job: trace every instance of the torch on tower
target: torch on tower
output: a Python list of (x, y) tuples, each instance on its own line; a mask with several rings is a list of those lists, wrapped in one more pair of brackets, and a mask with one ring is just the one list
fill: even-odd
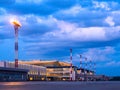
[(14, 26), (15, 34), (15, 68), (18, 68), (18, 30), (21, 26), (22, 25), (18, 22), (20, 21), (18, 21), (14, 19), (15, 20), (11, 20), (11, 22)]

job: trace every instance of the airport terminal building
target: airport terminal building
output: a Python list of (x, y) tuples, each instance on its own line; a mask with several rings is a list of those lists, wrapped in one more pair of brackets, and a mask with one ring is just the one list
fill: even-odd
[[(71, 71), (70, 67), (70, 63), (62, 62), (56, 60), (50, 61), (45, 61), (36, 60), (32, 61), (28, 61), (20, 62), (22, 64), (34, 65), (38, 66), (42, 66), (46, 67), (46, 80), (50, 80), (54, 81), (58, 80), (57, 81), (61, 80), (59, 81), (63, 80), (67, 81), (70, 80), (70, 76), (71, 72), (70, 69)], [(75, 66), (72, 66), (72, 79), (73, 81), (78, 80), (86, 80), (84, 79), (88, 80), (92, 80), (90, 79), (93, 78), (94, 73), (93, 71), (82, 68), (79, 68)]]
[[(42, 66), (46, 67), (46, 80), (56, 81), (57, 79), (57, 81), (66, 80), (70, 80), (70, 64), (65, 62), (61, 62), (56, 60), (50, 61), (39, 61), (38, 60), (34, 61), (22, 62), (19, 63), (31, 65)], [(72, 69), (72, 79), (75, 80), (76, 80), (77, 68), (78, 67), (73, 66)]]
[[(34, 81), (41, 81), (45, 80), (50, 81), (59, 81), (63, 80), (66, 81), (70, 80), (71, 76), (71, 68), (70, 63), (62, 62), (56, 60), (50, 61), (32, 60), (34, 61), (19, 61), (18, 67), (16, 68), (15, 69), (15, 64), (11, 62), (0, 62), (0, 81), (23, 81), (27, 80)], [(75, 66), (72, 66), (72, 79), (73, 81), (78, 80), (92, 80), (93, 76), (94, 76), (94, 72), (93, 71), (82, 68), (79, 68)]]

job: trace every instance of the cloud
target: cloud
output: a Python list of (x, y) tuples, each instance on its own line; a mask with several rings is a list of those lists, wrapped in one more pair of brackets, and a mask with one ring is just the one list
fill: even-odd
[(120, 20), (119, 14), (120, 16), (120, 10), (116, 10), (118, 11), (112, 11), (111, 14), (112, 17), (114, 22), (115, 22), (115, 26), (119, 26), (120, 24), (119, 20)]
[[(69, 49), (72, 48), (73, 50), (73, 54), (74, 64), (78, 65), (79, 61), (79, 57), (78, 54), (82, 54), (87, 57), (90, 58), (94, 59), (94, 61), (99, 62), (99, 66), (108, 64), (108, 65), (117, 63), (119, 59), (120, 29), (120, 11), (119, 9), (120, 5), (120, 1), (118, 0), (64, 0), (1, 0), (0, 3), (0, 37), (1, 44), (1, 49), (5, 47), (7, 51), (8, 49), (13, 50), (14, 39), (14, 30), (13, 25), (10, 24), (9, 21), (10, 18), (15, 18), (19, 20), (22, 25), (22, 26), (19, 30), (20, 58), (27, 59), (56, 59), (69, 61)], [(11, 56), (8, 52), (1, 53), (3, 57), (0, 58), (6, 58), (6, 55), (9, 55), (8, 60), (10, 57), (12, 61), (14, 56), (14, 54), (12, 58), (13, 51), (12, 50)], [(8, 47), (8, 43), (10, 44)], [(113, 61), (114, 59), (114, 62), (110, 62)]]
[(33, 14), (40, 15), (44, 15), (42, 16), (47, 15), (45, 16), (50, 15), (55, 12), (60, 10), (61, 9), (66, 9), (72, 7), (75, 3), (76, 5), (76, 1), (70, 0), (63, 0), (65, 1), (57, 0), (51, 0), (53, 1), (49, 0), (43, 0), (45, 1), (39, 0), (36, 1), (32, 0), (25, 0), (27, 1), (21, 0), (12, 0), (11, 2), (7, 2), (7, 3), (12, 3), (8, 5), (6, 3), (6, 2), (4, 2), (2, 3), (7, 5), (5, 5), (1, 6), (6, 9), (8, 13), (20, 15)]
[(0, 8), (0, 15), (2, 15), (6, 14), (6, 10), (4, 8)]
[(111, 61), (107, 63), (106, 62), (106, 66), (114, 67), (119, 66), (120, 66), (120, 62), (118, 61)]
[(108, 23), (110, 26), (114, 26), (116, 24), (113, 22), (113, 18), (108, 16), (105, 20), (107, 24)]
[(109, 11), (110, 9), (109, 4), (106, 2), (98, 2), (94, 1), (93, 4), (94, 4), (94, 8), (98, 8), (102, 9), (107, 10)]
[[(71, 7), (71, 8), (59, 11), (59, 13), (62, 13), (67, 15), (71, 15), (75, 16), (80, 13), (81, 10), (82, 12), (83, 8), (79, 5), (78, 5)], [(72, 12), (72, 13), (71, 14), (71, 12)]]
[[(58, 38), (56, 39), (66, 41), (66, 40), (77, 41), (84, 41), (82, 42), (91, 41), (109, 41), (114, 39), (119, 38), (119, 32), (120, 28), (119, 26), (117, 27), (90, 27), (82, 28), (80, 27), (76, 24), (63, 21), (56, 20), (58, 21), (56, 21), (58, 29), (58, 30), (46, 33), (45, 36), (51, 36), (49, 37), (54, 39)], [(67, 38), (64, 38), (65, 37)]]
[[(76, 23), (80, 26), (83, 27), (90, 27), (95, 26), (93, 27), (98, 26), (106, 26), (105, 22), (104, 24), (104, 19), (106, 18), (109, 13), (107, 12), (92, 10), (87, 9), (89, 8), (84, 8), (79, 5), (76, 5), (70, 8), (65, 10), (61, 10), (57, 12), (54, 14), (53, 15), (54, 17), (60, 20), (63, 20), (67, 22)], [(73, 13), (70, 13), (71, 12)]]
[(89, 51), (84, 52), (82, 55), (86, 56), (87, 58), (92, 60), (96, 62), (105, 62), (111, 60), (109, 56), (110, 55), (114, 54), (115, 53), (115, 49), (112, 47), (107, 46), (104, 48), (92, 48), (87, 50)]
[[(22, 28), (20, 30), (20, 34), (21, 38), (24, 38), (23, 41), (28, 41), (28, 43), (36, 42), (36, 44), (44, 41), (54, 43), (59, 41), (63, 43), (64, 43), (65, 46), (64, 47), (70, 46), (73, 47), (86, 47), (88, 44), (88, 47), (94, 46), (95, 47), (102, 45), (101, 46), (111, 45), (110, 43), (114, 41), (115, 40), (119, 39), (119, 26), (109, 27), (99, 27), (101, 26), (95, 27), (97, 26), (91, 27), (81, 27), (78, 22), (71, 22), (63, 20), (60, 20), (52, 15), (50, 15), (46, 17), (37, 15), (30, 14), (21, 16), (20, 14), (19, 19), (22, 24)], [(84, 10), (79, 6), (75, 6), (71, 8), (66, 10), (60, 10), (63, 12), (70, 15), (69, 10), (71, 11), (76, 10), (74, 15), (78, 14), (79, 10)], [(10, 17), (15, 15), (9, 14), (8, 13), (8, 17), (6, 14), (6, 20)], [(102, 21), (105, 22), (106, 18)], [(63, 46), (62, 47), (64, 46), (60, 44), (59, 46)], [(107, 20), (108, 22), (111, 20)], [(2, 20), (2, 17), (1, 18)], [(76, 18), (77, 20), (77, 17)]]
[(3, 16), (0, 16), (1, 21), (0, 22), (1, 31), (8, 32), (8, 31), (12, 33), (14, 33), (13, 26), (10, 22), (10, 19), (13, 18), (17, 19), (22, 25), (22, 27), (18, 30), (20, 30), (19, 33), (20, 31), (20, 36), (25, 37), (23, 36), (28, 36), (28, 37), (33, 35), (34, 37), (34, 33), (35, 34), (39, 35), (37, 36), (42, 35), (47, 32), (53, 31), (58, 27), (54, 27), (56, 24), (54, 18), (53, 18), (50, 16), (46, 18), (44, 17), (32, 15), (29, 15), (19, 16), (11, 14), (5, 14), (3, 19)]
[[(91, 41), (99, 41), (104, 40), (102, 41), (106, 40), (105, 33), (101, 28), (93, 28), (95, 27), (87, 28), (78, 28), (74, 27), (74, 24), (72, 28), (72, 24), (67, 24), (69, 25), (65, 24), (64, 28), (66, 28), (61, 30), (61, 31), (49, 33), (52, 34), (54, 38), (56, 37), (57, 38), (64, 41), (68, 40), (75, 41), (84, 41), (82, 42)], [(102, 34), (99, 34), (100, 33)], [(67, 38), (64, 38), (65, 37)]]
[[(120, 1), (118, 0), (108, 0), (110, 1), (106, 0), (99, 0), (100, 3), (101, 2), (116, 2), (120, 3)], [(98, 0), (94, 0), (97, 1), (98, 1)]]
[(11, 31), (9, 31), (9, 28), (11, 27), (1, 26), (0, 27), (0, 39), (2, 40), (9, 39), (13, 38), (14, 35), (11, 35)]
[[(48, 48), (54, 48), (54, 50), (58, 50), (58, 48), (63, 49), (61, 48), (66, 48), (68, 49), (72, 47), (75, 48), (81, 48), (100, 47), (109, 46), (113, 46), (118, 43), (119, 38), (119, 32), (120, 28), (119, 26), (115, 27), (79, 27), (79, 25), (75, 23), (72, 23), (61, 20), (59, 20), (52, 16), (50, 16), (46, 19), (42, 17), (30, 15), (26, 15), (28, 16), (25, 16), (22, 22), (25, 23), (25, 26), (22, 27), (20, 33), (21, 37), (24, 42), (28, 43), (30, 48), (36, 47), (40, 49), (42, 48), (47, 49), (46, 52), (52, 51)], [(34, 50), (38, 52), (38, 49), (36, 49)], [(28, 25), (30, 25), (29, 28), (28, 27), (27, 29)], [(46, 27), (42, 27), (42, 25), (44, 26)], [(31, 18), (31, 20), (28, 19)], [(33, 50), (32, 48), (31, 52)], [(34, 26), (33, 24), (34, 21)], [(37, 28), (32, 28), (35, 27)]]
[(69, 8), (74, 5), (75, 5), (77, 0), (72, 1), (74, 0), (55, 0), (49, 1), (51, 0), (45, 0), (45, 4), (46, 4), (53, 7), (53, 8), (57, 8), (61, 9), (65, 8), (63, 9)]
[(42, 0), (16, 0), (16, 3), (23, 3), (21, 4), (25, 3), (36, 4), (42, 3), (44, 1)]
[[(117, 35), (119, 31), (119, 27), (115, 27), (111, 29), (111, 27), (96, 27), (80, 28), (75, 24), (66, 22), (64, 21), (60, 21), (56, 19), (53, 17), (51, 17), (54, 22), (56, 22), (56, 26), (58, 30), (53, 31), (49, 31), (45, 33), (44, 34), (39, 36), (29, 37), (23, 38), (27, 40), (27, 45), (25, 51), (31, 54), (31, 52), (35, 54), (36, 55), (43, 55), (43, 54), (47, 55), (46, 58), (50, 56), (52, 57), (56, 57), (59, 56), (59, 58), (63, 56), (68, 55), (66, 54), (70, 52), (65, 52), (66, 49), (68, 51), (71, 47), (75, 49), (76, 48), (82, 48), (87, 49), (91, 48), (91, 52), (95, 52), (94, 53), (93, 55), (85, 55), (88, 56), (92, 56), (90, 57), (98, 56), (96, 55), (98, 51), (101, 52), (97, 54), (101, 54), (97, 59), (102, 61), (106, 60), (110, 60), (108, 56), (114, 52), (114, 49), (111, 47), (106, 47), (110, 45), (111, 46), (118, 42), (118, 40), (116, 41), (113, 41), (120, 36), (118, 35)], [(92, 51), (92, 48), (96, 48), (94, 47), (98, 48), (96, 49)], [(103, 49), (100, 47), (105, 47), (107, 48)], [(102, 53), (105, 53), (103, 56)], [(41, 50), (41, 52), (39, 51), (37, 50)], [(113, 37), (111, 36), (112, 34), (113, 36)], [(58, 54), (61, 53), (61, 55)], [(78, 53), (77, 51), (76, 53)], [(36, 48), (33, 48), (34, 47)], [(66, 53), (63, 53), (64, 52)]]
[(39, 36), (41, 36), (48, 32), (53, 31), (57, 29), (58, 28), (54, 26), (56, 26), (55, 19), (50, 16), (46, 18), (38, 16), (32, 15), (25, 15), (24, 17), (20, 17), (24, 19), (22, 21), (21, 19), (22, 25), (23, 23), (21, 30), (22, 30), (21, 33), (22, 36), (29, 36), (27, 37), (32, 36), (36, 36), (37, 38), (37, 34)]

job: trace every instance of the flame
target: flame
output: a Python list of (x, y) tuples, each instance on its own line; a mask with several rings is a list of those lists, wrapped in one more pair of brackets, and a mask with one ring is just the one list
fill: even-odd
[(19, 21), (15, 19), (10, 19), (10, 23), (16, 26), (21, 27), (21, 25)]

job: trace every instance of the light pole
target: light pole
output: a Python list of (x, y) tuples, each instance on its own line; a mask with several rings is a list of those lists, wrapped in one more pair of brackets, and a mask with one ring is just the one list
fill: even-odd
[(21, 25), (17, 20), (13, 20), (10, 22), (14, 25), (15, 35), (15, 68), (18, 68), (18, 28), (22, 26)]

